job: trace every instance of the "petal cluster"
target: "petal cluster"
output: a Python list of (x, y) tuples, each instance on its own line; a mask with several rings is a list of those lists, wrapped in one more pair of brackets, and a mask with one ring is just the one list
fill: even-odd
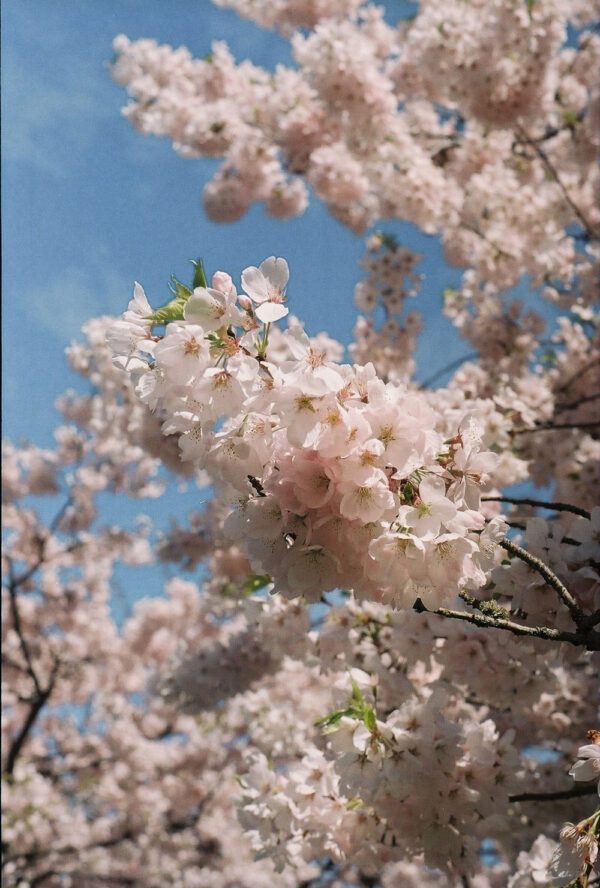
[[(141, 348), (122, 357), (128, 366), (134, 360), (138, 396), (160, 416), (165, 434), (178, 434), (182, 459), (208, 471), (218, 495), (230, 512), (224, 527), (240, 545), (255, 571), (273, 577), (276, 590), (291, 598), (301, 595), (313, 602), (333, 588), (352, 589), (358, 597), (409, 607), (419, 598), (432, 608), (452, 601), (460, 590), (485, 584), (490, 542), (481, 533), (486, 523), (479, 509), (479, 489), (498, 458), (480, 450), (482, 435), (476, 416), (458, 416), (419, 391), (379, 378), (373, 366), (337, 363), (326, 343), (310, 339), (296, 322), (283, 332), (270, 326), (288, 312), (283, 304), (290, 271), (285, 259), (272, 257), (242, 272), (242, 297), (223, 271), (215, 275), (212, 288), (197, 288), (185, 305), (183, 321), (168, 323), (164, 337), (153, 343), (153, 356), (146, 357), (143, 348), (152, 330), (141, 327)], [(108, 340), (119, 345), (123, 341), (111, 334)]]

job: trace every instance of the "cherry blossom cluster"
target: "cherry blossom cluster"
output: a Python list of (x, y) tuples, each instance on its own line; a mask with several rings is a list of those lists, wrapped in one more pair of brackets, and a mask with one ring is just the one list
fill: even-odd
[[(185, 526), (168, 529), (158, 551), (193, 567), (186, 554), (195, 541), (197, 557), (212, 565), (202, 594), (194, 582), (172, 579), (163, 598), (141, 601), (119, 629), (110, 613), (110, 577), (118, 559), (144, 566), (151, 557), (148, 530), (79, 530), (69, 522), (45, 524), (24, 497), (54, 495), (66, 476), (55, 451), (6, 446), (7, 528), (4, 634), (5, 773), (10, 774), (3, 798), (7, 885), (44, 878), (49, 885), (164, 880), (183, 886), (227, 885), (241, 878), (252, 888), (269, 885), (293, 888), (320, 874), (313, 859), (327, 857), (342, 881), (363, 885), (378, 872), (384, 885), (404, 876), (449, 888), (464, 871), (476, 886), (501, 885), (509, 872), (536, 873), (536, 884), (549, 884), (551, 859), (556, 847), (573, 847), (573, 836), (563, 830), (560, 845), (542, 836), (557, 836), (566, 819), (585, 825), (575, 797), (534, 807), (519, 790), (562, 791), (558, 769), (518, 756), (525, 743), (552, 743), (580, 786), (598, 774), (593, 746), (581, 747), (582, 725), (593, 724), (597, 697), (596, 667), (587, 655), (570, 656), (535, 637), (524, 640), (468, 624), (349, 598), (330, 608), (319, 631), (309, 631), (309, 614), (300, 602), (263, 595), (269, 579), (255, 574), (221, 529), (225, 510), (217, 504)], [(572, 562), (579, 542), (581, 571), (589, 573), (597, 549), (597, 514), (570, 522), (570, 541), (560, 543)], [(518, 559), (493, 569), (499, 606), (509, 606), (513, 586), (500, 578), (519, 569)], [(492, 870), (478, 859), (481, 842), (493, 840), (497, 862)], [(531, 524), (526, 531), (528, 550), (548, 542), (540, 525)], [(88, 473), (117, 477), (107, 462), (119, 457), (115, 454), (88, 466)], [(546, 841), (543, 868), (525, 851)], [(229, 804), (234, 794), (239, 798), (244, 839)], [(95, 450), (89, 435), (79, 431), (88, 461)], [(581, 841), (567, 862), (582, 867)], [(507, 831), (504, 819), (509, 802), (517, 819)], [(514, 604), (537, 615), (530, 598)], [(60, 712), (65, 704), (74, 708), (71, 720)], [(565, 580), (552, 551), (546, 555)], [(71, 473), (72, 496), (80, 476)], [(107, 368), (108, 388), (116, 370)]]
[[(454, 707), (451, 720), (445, 714), (448, 699), (442, 689), (409, 699), (380, 719), (376, 715), (369, 675), (355, 668), (350, 674), (354, 690), (340, 699), (340, 708), (328, 718), (327, 755), (313, 750), (284, 774), (269, 770), (264, 758), (255, 758), (244, 776), (241, 819), (259, 848), (266, 848), (281, 866), (287, 856), (310, 859), (330, 854), (342, 859), (347, 855), (368, 872), (378, 872), (382, 863), (402, 859), (412, 852), (424, 850), (427, 867), (452, 871), (455, 866), (473, 871), (480, 838), (489, 830), (488, 817), (509, 800), (510, 782), (499, 785), (496, 777), (501, 769), (505, 775), (515, 768), (516, 755), (510, 734), (501, 741), (491, 721), (479, 720), (474, 710), (466, 718), (468, 727), (462, 725), (461, 707)], [(286, 845), (282, 841), (282, 830), (288, 835)], [(349, 684), (347, 677), (338, 683)]]
[[(224, 222), (239, 218), (254, 201), (264, 201), (268, 213), (283, 219), (303, 211), (307, 200), (306, 181), (342, 223), (359, 233), (379, 219), (402, 218), (442, 237), (449, 262), (474, 269), (477, 282), (508, 288), (528, 273), (531, 283), (572, 302), (593, 299), (598, 266), (597, 240), (600, 221), (598, 206), (598, 89), (596, 76), (600, 41), (592, 28), (595, 12), (592, 3), (549, 0), (533, 3), (465, 3), (434, 0), (420, 3), (415, 18), (392, 27), (385, 21), (383, 8), (359, 3), (227, 2), (261, 24), (288, 31), (297, 68), (279, 66), (273, 74), (246, 61), (237, 65), (223, 43), (217, 43), (207, 58), (194, 60), (187, 50), (117, 37), (112, 75), (132, 96), (125, 115), (144, 133), (168, 136), (182, 155), (223, 157), (223, 164), (205, 190), (205, 207), (210, 217)], [(568, 26), (578, 28), (578, 43), (566, 42)], [(588, 295), (571, 292), (576, 277)]]
[[(276, 875), (270, 861), (254, 862), (233, 808), (234, 776), (242, 765), (234, 728), (225, 732), (217, 725), (208, 728), (160, 696), (147, 693), (152, 678), (184, 644), (210, 646), (222, 639), (223, 615), (234, 611), (238, 599), (200, 594), (195, 583), (174, 579), (167, 585), (165, 597), (137, 602), (133, 614), (120, 599), (115, 581), (117, 567), (146, 568), (154, 559), (154, 535), (147, 518), (130, 527), (98, 526), (92, 521), (99, 492), (122, 495), (121, 478), (140, 475), (152, 462), (145, 450), (149, 440), (143, 423), (138, 423), (125, 375), (111, 366), (110, 353), (94, 339), (98, 326), (88, 327), (92, 343), (75, 351), (89, 354), (85, 375), (93, 374), (100, 388), (78, 400), (82, 424), (59, 427), (56, 450), (3, 445), (3, 501), (2, 664), (3, 672), (2, 771), (3, 884), (16, 888), (37, 884), (63, 886), (172, 884), (178, 888), (206, 888), (242, 882), (250, 888), (295, 888), (298, 878), (310, 878), (318, 868), (307, 865), (297, 874)], [(99, 417), (100, 403), (110, 395), (120, 374), (122, 403), (113, 405), (114, 438)], [(134, 496), (156, 496), (156, 490), (131, 484), (127, 491)], [(98, 422), (98, 435), (90, 431), (92, 412)], [(129, 439), (120, 436), (129, 413)]]
[(356, 12), (362, 4), (363, 0), (215, 0), (215, 5), (225, 8), (233, 8), (239, 15), (253, 20), (262, 27), (272, 29), (277, 28), (287, 35), (299, 28), (313, 29), (322, 18), (344, 18)]
[[(414, 375), (415, 367), (412, 357), (416, 344), (416, 338), (422, 328), (421, 315), (413, 310), (400, 319), (406, 298), (416, 296), (420, 285), (420, 278), (413, 269), (422, 257), (403, 247), (387, 235), (378, 232), (367, 239), (367, 251), (361, 262), (368, 275), (357, 283), (354, 293), (355, 304), (367, 317), (359, 317), (354, 330), (354, 341), (349, 348), (349, 352), (355, 363), (362, 364), (372, 362), (379, 376), (392, 381), (408, 380)], [(382, 309), (383, 316), (381, 323), (377, 324), (378, 316)]]
[[(556, 762), (546, 765), (518, 752), (527, 744), (552, 742), (568, 769), (583, 724), (594, 722), (597, 704), (596, 670), (589, 657), (579, 657), (566, 667), (559, 649), (549, 655), (547, 643), (495, 636), (480, 628), (352, 600), (330, 609), (320, 630), (298, 647), (298, 605), (273, 598), (245, 605), (246, 632), (253, 637), (257, 653), (266, 642), (264, 627), (276, 617), (278, 629), (268, 643), (296, 650), (259, 679), (261, 656), (257, 656), (250, 689), (241, 673), (235, 688), (226, 681), (233, 661), (239, 656), (237, 628), (221, 648), (225, 694), (234, 694), (225, 708), (222, 700), (214, 716), (250, 739), (239, 794), (242, 821), (259, 856), (270, 856), (278, 867), (297, 868), (316, 857), (331, 856), (340, 865), (353, 865), (384, 876), (409, 858), (440, 870), (440, 885), (453, 885), (456, 872), (479, 873), (478, 851), (482, 841), (492, 842), (504, 880), (515, 859), (541, 832), (557, 835), (563, 821), (577, 812), (577, 796), (565, 793)], [(198, 708), (215, 707), (215, 696), (207, 696), (203, 686), (210, 676), (198, 675), (199, 653), (190, 640), (187, 678), (183, 678), (182, 650), (163, 673), (180, 686), (189, 704), (195, 675)], [(595, 759), (587, 747), (580, 751), (580, 779), (595, 775)], [(513, 808), (514, 826), (501, 826), (509, 803)], [(492, 873), (483, 865), (481, 879), (492, 878)]]
[[(573, 518), (570, 511), (549, 523), (518, 508), (508, 515), (509, 526), (526, 523), (524, 539), (507, 543), (510, 560), (497, 555), (507, 526), (497, 518), (485, 524), (480, 502), (482, 475), (501, 488), (527, 466), (511, 452), (515, 422), (537, 422), (541, 405), (523, 390), (518, 400), (518, 374), (492, 399), (475, 390), (466, 398), (456, 384), (444, 391), (445, 410), (440, 412), (439, 395), (379, 380), (371, 368), (338, 364), (331, 341), (308, 340), (295, 320), (282, 334), (274, 324), (286, 315), (287, 266), (274, 257), (243, 272), (240, 296), (229, 277), (218, 271), (211, 283), (183, 293), (162, 339), (154, 331), (164, 309), (152, 310), (138, 284), (127, 314), (107, 334), (119, 367), (127, 368), (140, 398), (156, 411), (167, 434), (178, 436), (182, 455), (209, 473), (217, 490), (215, 517), (220, 515), (231, 578), (221, 589), (240, 588), (239, 575), (247, 568), (264, 588), (316, 601), (330, 588), (353, 588), (357, 598), (376, 600), (332, 610), (318, 634), (306, 636), (307, 622), (282, 599), (245, 606), (245, 616), (228, 624), (212, 643), (177, 649), (153, 681), (164, 700), (175, 700), (187, 711), (221, 708), (220, 694), (232, 699), (233, 724), (251, 738), (242, 775), (241, 818), (255, 852), (286, 872), (323, 857), (372, 873), (403, 864), (407, 856), (447, 874), (440, 879), (476, 872), (482, 842), (492, 837), (504, 878), (518, 855), (543, 832), (556, 835), (569, 812), (570, 796), (518, 830), (519, 842), (512, 844), (492, 826), (509, 804), (527, 804), (529, 793), (518, 793), (525, 781), (533, 797), (547, 785), (548, 772), (518, 754), (536, 739), (546, 746), (549, 728), (564, 755), (595, 717), (597, 690), (590, 658), (578, 659), (574, 674), (545, 648), (548, 638), (570, 638), (600, 606), (597, 555), (599, 510)], [(356, 456), (345, 424), (345, 447), (331, 462), (331, 412), (368, 419), (364, 450), (384, 456), (388, 491), (395, 496), (395, 516), (349, 512), (344, 490), (329, 492)], [(385, 410), (385, 424), (394, 403), (409, 407), (413, 422), (420, 404), (433, 425), (435, 459), (424, 460), (404, 478), (393, 478), (397, 457), (386, 436), (373, 433), (375, 408)], [(445, 537), (460, 513), (481, 515), (479, 527), (465, 527), (456, 540), (477, 542), (481, 582), (464, 581), (426, 550), (427, 581), (416, 583), (405, 560), (412, 547)], [(329, 537), (317, 536), (336, 502), (338, 526), (348, 521), (352, 550), (338, 555)], [(411, 611), (389, 612), (384, 603), (409, 607), (418, 600), (420, 608), (435, 609), (457, 621), (442, 631)], [(203, 552), (203, 520), (197, 516), (189, 533), (172, 531), (185, 559), (198, 539)], [(354, 566), (360, 544), (369, 561), (360, 584), (347, 582), (342, 571)], [(526, 635), (528, 640), (490, 640), (488, 625)], [(221, 372), (237, 413), (223, 416), (227, 400), (212, 381)], [(457, 593), (483, 616), (438, 607), (454, 603)], [(364, 581), (385, 576), (390, 585), (374, 592)], [(485, 436), (501, 454), (493, 456), (479, 449)], [(329, 551), (340, 559), (335, 573), (326, 573)], [(327, 731), (321, 736), (306, 728), (317, 720)], [(441, 808), (454, 813), (449, 821), (440, 818), (440, 797), (447, 797)], [(318, 469), (327, 485), (311, 482)], [(534, 377), (525, 361), (520, 377)], [(452, 581), (451, 596), (439, 592)], [(348, 667), (356, 684), (348, 690)], [(283, 700), (278, 678), (286, 680)], [(543, 871), (551, 879), (549, 857)]]
[[(112, 74), (132, 96), (125, 115), (144, 133), (168, 136), (180, 154), (224, 159), (203, 197), (210, 218), (234, 222), (257, 200), (279, 219), (302, 213), (310, 191), (355, 233), (382, 219), (405, 219), (441, 239), (448, 262), (464, 269), (460, 284), (444, 293), (444, 311), (473, 350), (440, 390), (411, 382), (419, 316), (403, 307), (419, 289), (418, 256), (382, 233), (370, 235), (354, 302), (362, 313), (349, 354), (325, 333), (310, 338), (287, 307), (288, 263), (274, 256), (243, 271), (240, 288), (221, 270), (208, 283), (198, 262), (191, 288), (172, 278), (173, 300), (153, 310), (139, 284), (123, 318), (91, 320), (67, 357), (91, 391), (63, 395), (55, 449), (4, 444), (3, 669), (4, 878), (8, 886), (169, 885), (179, 888), (322, 888), (326, 885), (524, 888), (591, 885), (598, 877), (600, 534), (599, 350), (598, 35), (586, 0), (493, 1), (421, 0), (413, 19), (392, 24), (384, 9), (355, 0), (216, 0), (290, 39), (295, 67), (267, 70), (234, 59), (223, 42), (202, 60), (152, 41), (117, 38)], [(170, 577), (162, 597), (123, 602), (116, 581), (121, 566), (146, 570), (158, 559)], [(157, 526), (143, 516), (128, 526), (101, 526), (99, 505), (108, 494), (154, 499)], [(196, 510), (165, 525), (165, 492), (174, 484), (191, 490)], [(540, 296), (563, 313), (553, 326), (535, 300)], [(511, 496), (504, 488), (525, 481), (528, 492)], [(536, 499), (533, 485), (553, 491)]]
[(497, 456), (481, 448), (485, 426), (467, 414), (448, 417), (424, 395), (378, 378), (372, 366), (338, 364), (296, 324), (279, 333), (271, 325), (289, 311), (284, 304), (289, 269), (285, 260), (272, 257), (242, 273), (243, 294), (239, 297), (230, 277), (221, 271), (213, 275), (213, 288), (197, 287), (184, 298), (181, 320), (171, 320), (162, 339), (151, 334), (156, 318), (139, 284), (125, 317), (108, 331), (108, 339), (120, 365), (132, 374), (139, 398), (161, 417), (164, 434), (178, 435), (182, 459), (206, 470), (234, 508), (225, 521), (226, 530), (242, 547), (256, 573), (272, 576), (277, 591), (316, 602), (324, 591), (341, 587), (355, 590), (357, 596), (411, 607), (417, 597), (432, 608), (453, 601), (460, 588), (483, 586), (494, 560), (494, 541), (502, 535), (501, 521), (487, 525), (479, 507), (479, 490), (497, 464)]

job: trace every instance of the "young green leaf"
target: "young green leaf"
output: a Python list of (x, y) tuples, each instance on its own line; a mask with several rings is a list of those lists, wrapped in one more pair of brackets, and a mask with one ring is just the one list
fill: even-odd
[(194, 267), (193, 285), (192, 285), (193, 289), (200, 287), (207, 288), (208, 286), (201, 257), (197, 261), (191, 260)]
[(337, 724), (343, 717), (351, 717), (356, 718), (358, 714), (354, 707), (351, 706), (342, 710), (338, 710), (322, 718), (315, 723), (315, 727), (330, 727)]
[(271, 577), (267, 575), (250, 575), (242, 585), (243, 594), (247, 596), (252, 594), (268, 585), (272, 582)]
[(364, 704), (364, 699), (361, 691), (355, 679), (350, 675), (350, 679), (352, 687), (352, 702), (358, 704), (361, 710)]
[(155, 325), (165, 325), (174, 321), (179, 321), (184, 319), (183, 310), (186, 302), (192, 294), (192, 291), (178, 280), (175, 275), (171, 275), (171, 280), (169, 284), (169, 288), (174, 296), (169, 302), (152, 312), (146, 319), (151, 321)]
[(156, 310), (150, 315), (146, 319), (151, 321), (155, 325), (164, 325), (174, 321), (183, 320), (183, 307), (185, 302), (177, 298), (175, 298), (165, 305)]
[(373, 732), (376, 727), (376, 718), (375, 714), (373, 710), (369, 705), (365, 705), (363, 712), (363, 721), (365, 726), (369, 731)]

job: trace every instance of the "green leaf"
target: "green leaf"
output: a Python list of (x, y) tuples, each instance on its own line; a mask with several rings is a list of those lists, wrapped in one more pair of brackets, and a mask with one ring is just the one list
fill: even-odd
[(354, 678), (350, 674), (350, 678), (353, 692), (352, 695), (352, 701), (359, 704), (361, 708), (364, 704), (364, 699), (361, 691), (357, 683)]
[(250, 575), (242, 585), (242, 590), (245, 595), (250, 595), (270, 584), (273, 581), (269, 575)]
[(163, 325), (170, 322), (184, 319), (183, 309), (186, 303), (192, 294), (192, 291), (172, 274), (169, 284), (169, 288), (173, 294), (174, 298), (164, 305), (154, 311), (148, 318), (154, 322), (152, 323)]
[(562, 113), (562, 117), (565, 125), (570, 128), (574, 128), (579, 121), (579, 114), (577, 111), (570, 109), (565, 109)]
[(315, 722), (315, 727), (329, 727), (336, 724), (344, 717), (354, 717), (358, 716), (354, 707), (349, 707), (342, 710), (338, 710), (330, 714)]
[(354, 810), (362, 806), (363, 802), (359, 797), (355, 797), (346, 802), (345, 807), (348, 811)]
[(176, 298), (160, 308), (156, 310), (150, 315), (145, 318), (151, 321), (153, 325), (165, 325), (173, 321), (183, 320), (183, 310), (184, 302)]
[(202, 259), (199, 257), (197, 261), (191, 260), (194, 266), (193, 289), (200, 287), (207, 288), (208, 286), (203, 266)]
[(175, 298), (186, 302), (192, 294), (192, 291), (185, 285), (176, 278), (172, 273), (169, 287)]
[(368, 730), (372, 732), (376, 729), (376, 718), (375, 714), (373, 710), (370, 706), (366, 705), (363, 711), (363, 721)]
[(183, 309), (185, 304), (193, 292), (178, 280), (173, 274), (170, 279), (169, 288), (174, 295), (174, 298), (164, 305), (152, 312), (153, 313), (145, 318), (150, 321), (155, 325), (165, 325), (173, 321), (184, 320)]

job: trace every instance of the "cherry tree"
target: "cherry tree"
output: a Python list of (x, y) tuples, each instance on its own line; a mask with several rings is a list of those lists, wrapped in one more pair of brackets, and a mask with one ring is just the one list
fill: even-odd
[[(182, 155), (224, 158), (204, 193), (205, 212), (215, 221), (234, 221), (256, 200), (282, 220), (302, 212), (312, 191), (345, 226), (366, 237), (364, 272), (353, 293), (360, 315), (348, 353), (325, 332), (310, 338), (301, 324), (302, 301), (285, 258), (259, 256), (255, 267), (207, 272), (199, 260), (189, 282), (172, 277), (172, 299), (162, 307), (137, 284), (124, 317), (90, 322), (85, 346), (72, 346), (69, 360), (94, 386), (92, 395), (64, 397), (56, 451), (6, 448), (9, 539), (5, 557), (7, 857), (8, 884), (240, 885), (284, 885), (585, 886), (595, 883), (600, 814), (593, 801), (600, 772), (597, 669), (600, 646), (598, 267), (599, 263), (597, 12), (586, 2), (420, 2), (415, 18), (390, 25), (383, 9), (359, 2), (219, 0), (290, 39), (295, 66), (268, 71), (234, 59), (221, 42), (203, 60), (148, 40), (116, 39), (112, 74), (130, 93), (126, 115), (141, 132), (167, 136)], [(463, 269), (461, 286), (444, 294), (443, 309), (473, 349), (441, 389), (414, 382), (414, 346), (424, 321), (404, 305), (421, 287), (417, 255), (372, 225), (400, 218), (441, 239), (448, 262)], [(95, 514), (98, 493), (161, 497), (167, 470), (213, 492), (208, 507), (164, 528), (101, 528)], [(119, 559), (142, 565), (153, 558), (195, 574), (195, 581), (171, 578), (165, 598), (141, 601), (119, 627), (109, 610), (111, 575)], [(62, 486), (67, 498), (50, 523), (29, 507), (30, 496), (55, 495)], [(510, 293), (523, 280), (532, 286), (527, 308)], [(544, 299), (559, 311), (549, 330)], [(520, 497), (504, 489), (526, 484)]]

